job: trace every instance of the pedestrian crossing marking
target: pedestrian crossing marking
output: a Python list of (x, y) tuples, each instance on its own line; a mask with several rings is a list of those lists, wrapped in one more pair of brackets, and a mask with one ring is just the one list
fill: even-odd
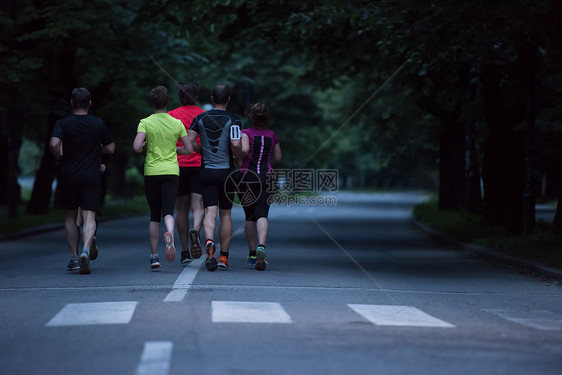
[(46, 326), (65, 326), (88, 325), (123, 324), (129, 324), (138, 302), (134, 301), (124, 301), (120, 302), (108, 302), (86, 303), (69, 303), (47, 323)]
[(143, 352), (139, 363), (136, 370), (136, 375), (164, 375), (168, 374), (172, 355), (173, 343), (169, 341), (149, 341), (145, 342)]
[(521, 311), (519, 310), (495, 309), (485, 309), (484, 311), (491, 313), (512, 322), (541, 330), (562, 330), (562, 316), (548, 311), (540, 310)]
[(292, 320), (283, 307), (279, 303), (269, 302), (248, 302), (226, 301), (212, 301), (212, 321), (216, 323), (221, 323), (225, 322), (232, 323), (292, 323)]
[[(45, 327), (120, 324), (129, 324), (138, 304), (136, 301), (121, 301), (119, 302), (71, 303), (63, 307), (50, 321), (45, 324)], [(292, 319), (280, 303), (271, 302), (211, 301), (213, 323), (293, 323)], [(456, 326), (428, 314), (414, 306), (388, 305), (346, 304), (354, 311), (373, 324), (380, 326), (398, 326), (421, 327), (450, 328)], [(562, 330), (562, 316), (546, 310), (532, 310), (484, 309), (482, 310), (509, 321), (536, 329), (553, 331)]]
[(436, 318), (412, 306), (385, 305), (348, 304), (349, 307), (375, 325), (386, 326), (400, 326), (423, 327), (432, 327), (447, 328), (454, 327), (454, 325)]

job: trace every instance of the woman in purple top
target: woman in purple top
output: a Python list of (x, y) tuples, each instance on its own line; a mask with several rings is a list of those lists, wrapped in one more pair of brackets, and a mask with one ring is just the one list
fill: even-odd
[(269, 120), (271, 115), (267, 105), (260, 103), (249, 105), (245, 115), (249, 118), (250, 128), (242, 130), (241, 140), (242, 144), (242, 150), (245, 156), (242, 161), (239, 171), (242, 173), (240, 187), (239, 196), (246, 215), (245, 232), (249, 248), (248, 264), (257, 270), (265, 270), (267, 265), (265, 247), (268, 229), (269, 196), (271, 192), (268, 188), (268, 178), (271, 174), (271, 158), (281, 161), (282, 153), (278, 138), (272, 130), (268, 129)]

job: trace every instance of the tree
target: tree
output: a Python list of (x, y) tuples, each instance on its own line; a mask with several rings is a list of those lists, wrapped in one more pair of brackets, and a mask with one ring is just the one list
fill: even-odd
[[(21, 52), (22, 70), (6, 71), (22, 77), (26, 71), (28, 86), (42, 81), (38, 77), (49, 77), (49, 96), (56, 97), (58, 81), (49, 65), (66, 50), (75, 48), (70, 80), (92, 88), (96, 115), (106, 119), (119, 144), (114, 161), (118, 174), (107, 176), (116, 192), (129, 165), (140, 167), (140, 158), (130, 158), (130, 144), (138, 119), (151, 111), (141, 98), (158, 82), (173, 87), (176, 81), (186, 80), (200, 82), (203, 101), (217, 82), (228, 83), (235, 89), (230, 109), (241, 115), (249, 101), (262, 100), (271, 106), (280, 136), (288, 138), (286, 166), (320, 168), (337, 166), (357, 181), (379, 184), (377, 176), (400, 179), (402, 175), (419, 176), (422, 170), (431, 180), (438, 161), (441, 209), (477, 211), (481, 207), (480, 175), (483, 179), (485, 211), (516, 232), (520, 230), (522, 195), (525, 185), (525, 138), (525, 119), (536, 118), (535, 130), (541, 131), (544, 122), (560, 120), (543, 114), (556, 112), (558, 90), (551, 87), (560, 70), (560, 5), (551, 0), (503, 2), (464, 1), (453, 3), (446, 1), (421, 2), (400, 0), (342, 2), (338, 0), (301, 2), (290, 0), (281, 5), (273, 1), (183, 1), (114, 3), (98, 0), (77, 8), (62, 1), (30, 2), (12, 32), (13, 50)], [(535, 43), (540, 54), (537, 67), (534, 116), (528, 116), (528, 51), (529, 39)], [(35, 113), (55, 113), (44, 100)], [(556, 95), (549, 101), (542, 99), (547, 89)], [(32, 42), (41, 48), (28, 50), (24, 44)], [(544, 163), (541, 151), (533, 160)], [(0, 58), (9, 59), (8, 54), (0, 51)]]

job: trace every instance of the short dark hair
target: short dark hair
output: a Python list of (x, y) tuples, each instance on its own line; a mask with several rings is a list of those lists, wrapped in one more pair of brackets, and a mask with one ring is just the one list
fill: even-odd
[(79, 87), (81, 88), (74, 88), (71, 95), (72, 105), (73, 109), (88, 109), (90, 104), (91, 99), (91, 95), (89, 91), (85, 88), (83, 87)]
[(153, 88), (150, 92), (150, 102), (152, 106), (156, 109), (161, 109), (167, 107), (169, 100), (169, 94), (168, 89), (164, 86), (160, 85)]
[(221, 84), (221, 85), (214, 86), (216, 87), (212, 90), (212, 96), (214, 104), (218, 104), (222, 105), (226, 104), (230, 96), (230, 90), (229, 86)]
[(194, 83), (189, 82), (187, 83), (179, 83), (177, 86), (178, 95), (180, 100), (181, 105), (195, 105), (198, 99), (199, 89), (198, 85)]
[(248, 106), (244, 114), (249, 118), (249, 123), (252, 128), (263, 129), (267, 128), (270, 120), (271, 114), (266, 104), (260, 103), (256, 103)]

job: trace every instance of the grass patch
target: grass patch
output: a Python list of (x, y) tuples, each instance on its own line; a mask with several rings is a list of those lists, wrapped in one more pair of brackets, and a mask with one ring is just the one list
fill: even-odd
[(32, 215), (25, 213), (25, 206), (23, 205), (19, 208), (17, 217), (13, 218), (9, 218), (5, 210), (0, 213), (0, 234), (13, 234), (27, 229), (58, 223), (62, 224), (65, 219), (65, 211), (52, 209), (45, 215)]
[(491, 223), (483, 217), (455, 211), (439, 211), (436, 199), (417, 205), (414, 209), (414, 218), (428, 227), (448, 235), (464, 243), (471, 243), (479, 245), (514, 256), (540, 262), (553, 267), (562, 268), (562, 237), (550, 232), (550, 226), (542, 221), (538, 221), (534, 233), (527, 236), (523, 235), (515, 236), (506, 234), (505, 228)]
[(149, 208), (145, 196), (136, 196), (132, 198), (128, 199), (122, 199), (118, 200), (108, 197), (103, 208), (100, 211), (100, 217), (107, 216), (127, 215), (144, 214), (149, 212)]
[[(15, 218), (8, 217), (7, 210), (0, 211), (0, 235), (17, 233), (32, 228), (53, 224), (63, 224), (65, 219), (66, 214), (64, 210), (51, 208), (48, 214), (44, 215), (33, 215), (25, 213), (25, 202), (18, 208), (18, 216)], [(148, 205), (144, 196), (138, 196), (133, 198), (124, 200), (114, 200), (109, 196), (97, 217), (110, 217), (114, 216), (143, 214), (148, 212)]]

